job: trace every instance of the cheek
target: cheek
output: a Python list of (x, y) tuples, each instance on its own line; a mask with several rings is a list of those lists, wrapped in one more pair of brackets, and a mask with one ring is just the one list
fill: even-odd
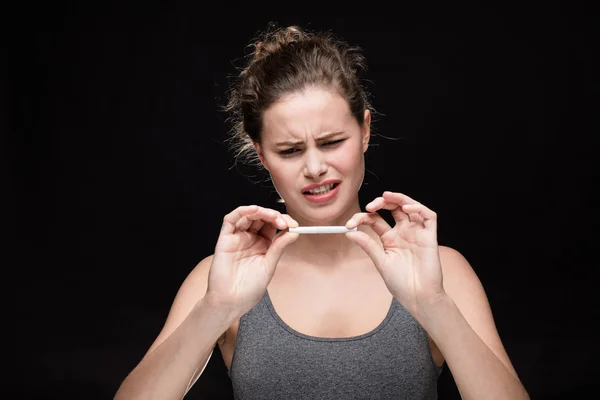
[(345, 148), (340, 148), (339, 151), (332, 160), (331, 165), (335, 168), (342, 172), (342, 171), (346, 174), (350, 174), (355, 171), (358, 172), (362, 166), (363, 160), (363, 155), (361, 147), (352, 145), (354, 146), (348, 146)]
[(294, 168), (288, 163), (284, 164), (278, 163), (272, 166), (270, 174), (273, 181), (278, 190), (285, 190), (290, 188), (294, 185), (295, 181), (295, 176), (298, 174), (294, 172)]

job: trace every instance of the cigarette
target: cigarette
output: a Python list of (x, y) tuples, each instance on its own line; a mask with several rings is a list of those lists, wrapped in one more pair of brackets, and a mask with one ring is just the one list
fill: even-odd
[(357, 227), (349, 229), (344, 226), (306, 226), (294, 228), (290, 227), (289, 230), (290, 233), (309, 234), (331, 234), (352, 232), (357, 231)]

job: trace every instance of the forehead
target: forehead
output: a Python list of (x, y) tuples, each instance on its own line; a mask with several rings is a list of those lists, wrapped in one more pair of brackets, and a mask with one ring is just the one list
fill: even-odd
[(298, 140), (307, 141), (321, 133), (346, 130), (350, 129), (351, 124), (356, 123), (346, 100), (334, 91), (317, 88), (310, 88), (300, 92), (294, 93), (284, 97), (266, 110), (263, 116), (263, 141), (272, 142), (286, 140)]

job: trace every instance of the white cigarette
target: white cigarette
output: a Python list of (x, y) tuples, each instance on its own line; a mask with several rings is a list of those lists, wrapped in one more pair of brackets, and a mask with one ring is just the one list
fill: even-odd
[(309, 234), (330, 234), (352, 232), (357, 231), (357, 227), (349, 229), (344, 226), (306, 226), (294, 228), (290, 227), (289, 230), (290, 233)]

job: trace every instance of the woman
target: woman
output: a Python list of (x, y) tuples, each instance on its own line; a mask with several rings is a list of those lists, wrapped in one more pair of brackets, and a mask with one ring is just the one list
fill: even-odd
[[(449, 367), (463, 399), (528, 399), (499, 337), (482, 285), (464, 257), (457, 251), (437, 244), (435, 212), (403, 193), (385, 192), (367, 205), (362, 213), (357, 196), (365, 174), (364, 154), (369, 145), (371, 116), (368, 96), (359, 79), (365, 61), (357, 50), (329, 35), (306, 32), (295, 26), (264, 33), (233, 89), (228, 107), (235, 123), (233, 147), (238, 156), (252, 154), (267, 172), (284, 202), (287, 214), (255, 205), (239, 207), (225, 216), (213, 255), (202, 260), (181, 285), (163, 329), (142, 360), (123, 382), (115, 398), (181, 399), (205, 368), (215, 345), (219, 345), (237, 399), (386, 398), (437, 399), (437, 380), (444, 363)], [(288, 228), (326, 225), (358, 228), (343, 234), (302, 235), (290, 232)], [(378, 213), (389, 209), (395, 219), (392, 227)]]

